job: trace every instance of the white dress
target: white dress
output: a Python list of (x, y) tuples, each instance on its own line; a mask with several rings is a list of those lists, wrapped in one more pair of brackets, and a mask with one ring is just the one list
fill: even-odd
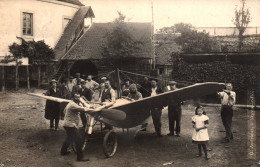
[[(205, 142), (203, 141), (207, 142), (209, 139), (208, 131), (206, 127), (206, 129), (202, 129), (198, 131), (197, 132), (195, 128), (194, 127), (192, 138), (193, 142)], [(208, 121), (209, 120), (208, 116), (204, 115), (198, 116), (200, 115), (196, 115), (192, 117), (192, 122), (195, 123), (196, 128), (200, 128), (205, 126), (205, 121)]]

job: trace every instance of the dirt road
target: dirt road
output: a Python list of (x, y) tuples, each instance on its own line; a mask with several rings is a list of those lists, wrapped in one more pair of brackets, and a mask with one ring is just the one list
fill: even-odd
[[(210, 140), (209, 147), (213, 150), (209, 152), (211, 159), (207, 161), (203, 158), (196, 158), (197, 150), (197, 145), (191, 144), (191, 136), (192, 132), (191, 123), (191, 118), (194, 114), (193, 107), (188, 105), (183, 106), (183, 111), (181, 137), (167, 137), (168, 129), (167, 110), (164, 110), (162, 118), (163, 122), (163, 126), (162, 131), (165, 137), (159, 138), (152, 136), (154, 130), (150, 118), (147, 132), (139, 132), (135, 138), (133, 135), (136, 129), (131, 129), (128, 135), (122, 133), (122, 129), (115, 129), (119, 136), (119, 146), (116, 155), (110, 159), (106, 159), (102, 150), (102, 138), (93, 139), (88, 143), (85, 155), (90, 158), (90, 162), (76, 162), (76, 155), (73, 153), (64, 157), (60, 156), (60, 149), (65, 136), (65, 132), (62, 127), (62, 120), (58, 132), (49, 130), (49, 122), (44, 119), (44, 110), (45, 100), (40, 99), (17, 92), (9, 92), (5, 94), (0, 94), (0, 167), (37, 167), (63, 167), (70, 166), (81, 167), (85, 166), (106, 167), (129, 167), (188, 166), (256, 166), (258, 162), (256, 158), (248, 156), (250, 152), (255, 155), (256, 146), (255, 141), (256, 134), (251, 130), (252, 126), (250, 117), (251, 111), (244, 109), (235, 109), (233, 124), (234, 138), (234, 142), (227, 144), (220, 143), (225, 134), (221, 121), (218, 107), (206, 107), (205, 109), (210, 119), (210, 125), (209, 130)], [(41, 90), (36, 90), (36, 92), (44, 92)], [(97, 130), (95, 137), (99, 134)]]

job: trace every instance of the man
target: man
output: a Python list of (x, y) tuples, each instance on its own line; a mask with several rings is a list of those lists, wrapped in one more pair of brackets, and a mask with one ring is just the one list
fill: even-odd
[(84, 113), (84, 115), (86, 111), (90, 112), (89, 108), (84, 107), (86, 108), (80, 106), (80, 95), (77, 93), (75, 93), (73, 97), (73, 101), (69, 103), (68, 104), (65, 109), (64, 112), (65, 110), (64, 128), (67, 134), (67, 137), (62, 146), (61, 151), (61, 155), (66, 155), (70, 153), (70, 152), (67, 151), (68, 148), (71, 143), (75, 142), (76, 146), (77, 154), (77, 161), (89, 161), (89, 159), (83, 158), (83, 155), (82, 148), (84, 140), (82, 138), (79, 132), (78, 128), (80, 113)]
[(67, 81), (66, 85), (68, 89), (70, 92), (71, 94), (72, 90), (72, 89), (74, 85), (73, 84), (73, 79), (74, 79), (71, 75)]
[[(168, 105), (168, 115), (169, 125), (169, 129), (170, 133), (166, 135), (170, 136), (174, 136), (175, 122), (176, 124), (176, 128), (175, 133), (176, 131), (176, 136), (179, 137), (180, 135), (180, 124), (182, 111), (181, 108), (181, 102), (175, 101), (177, 102), (172, 103)], [(176, 90), (177, 89), (176, 86), (177, 83), (174, 81), (169, 81), (169, 86), (167, 87), (168, 91)]]
[(122, 96), (128, 96), (128, 95), (130, 91), (129, 86), (130, 88), (130, 80), (129, 79), (125, 79), (125, 81), (122, 87)]
[(101, 77), (100, 82), (99, 89), (100, 93), (101, 95), (101, 93), (105, 88), (105, 82), (107, 79), (107, 77), (103, 76), (105, 77)]
[(236, 100), (236, 94), (233, 90), (232, 92), (232, 85), (231, 83), (227, 83), (226, 86), (226, 90), (222, 91), (223, 92), (218, 92), (218, 95), (221, 99), (221, 114), (222, 122), (225, 128), (226, 132), (226, 136), (223, 142), (226, 143), (230, 142), (231, 139), (233, 139), (233, 135), (231, 129), (233, 113), (233, 105), (235, 104)]
[(69, 99), (71, 99), (72, 90), (73, 86), (73, 82), (72, 84), (73, 77), (70, 76), (65, 82), (62, 82), (61, 89), (62, 94), (62, 98)]
[[(54, 127), (56, 131), (58, 128), (59, 121), (60, 117), (60, 113), (61, 115), (59, 108), (60, 103), (54, 101), (48, 100), (46, 100), (45, 114), (45, 118), (49, 120), (50, 120), (50, 129), (53, 130), (54, 130)], [(54, 79), (52, 79), (50, 83), (50, 87), (46, 93), (45, 94), (46, 96), (61, 97), (61, 93), (59, 89), (57, 87), (57, 81)], [(54, 125), (54, 119), (55, 121), (55, 128)]]
[[(81, 83), (81, 87), (78, 91), (77, 93), (79, 93), (80, 97), (84, 99), (85, 100), (91, 101), (92, 97), (92, 93), (91, 93), (90, 89), (86, 88), (86, 81), (82, 79), (80, 83)], [(81, 128), (85, 129), (86, 127), (87, 121), (86, 114), (82, 112), (81, 114), (80, 112), (80, 119), (81, 117), (83, 127)]]
[(151, 84), (146, 76), (145, 78), (144, 76), (144, 80), (142, 84), (141, 83), (140, 93), (142, 94), (143, 98), (148, 97), (150, 96), (150, 92), (149, 92), (151, 88)]
[(80, 95), (82, 97), (89, 101), (93, 100), (92, 99), (92, 94), (91, 90), (86, 87), (86, 82), (87, 81), (83, 80), (79, 83), (81, 83), (81, 87), (78, 92)]
[[(162, 107), (157, 108), (151, 109), (151, 113), (154, 126), (157, 136), (158, 137), (162, 137), (161, 132), (161, 119), (162, 111)], [(150, 96), (155, 96), (161, 93), (163, 93), (162, 89), (158, 88), (157, 84), (158, 80), (156, 79), (152, 79), (151, 81)]]
[(112, 88), (110, 84), (110, 82), (111, 81), (107, 80), (105, 82), (105, 89), (101, 92), (100, 99), (101, 102), (112, 101), (110, 102), (115, 102), (115, 92)]
[(137, 92), (137, 88), (136, 84), (131, 84), (129, 87), (129, 95), (128, 93), (127, 98), (133, 101), (137, 100), (142, 99), (142, 95), (138, 90)]
[(90, 75), (87, 76), (86, 84), (86, 88), (90, 89), (92, 91), (92, 95), (93, 95), (95, 91), (99, 86), (99, 84), (93, 80), (92, 81), (92, 76)]
[[(139, 100), (143, 98), (141, 93), (138, 91), (137, 92), (137, 88), (136, 84), (131, 84), (129, 87), (129, 91), (130, 91), (128, 95), (127, 94), (127, 99), (131, 99), (129, 100), (134, 101)], [(148, 123), (143, 123), (140, 129), (142, 129), (142, 131), (146, 131), (146, 130)]]
[[(111, 81), (107, 80), (105, 82), (105, 89), (101, 92), (100, 97), (100, 102), (115, 102), (115, 92), (112, 88), (110, 84), (110, 82)], [(105, 124), (105, 128), (103, 129), (107, 129), (111, 130), (113, 127), (111, 125)]]
[(80, 76), (81, 74), (80, 73), (76, 73), (75, 76), (75, 77), (72, 81), (72, 82), (74, 86), (77, 85), (78, 81), (82, 80), (81, 79)]
[[(74, 93), (79, 93), (79, 91), (80, 91), (82, 87), (81, 88), (81, 83), (82, 79), (78, 78), (76, 80), (76, 85), (73, 86), (72, 91), (72, 97)], [(74, 83), (73, 82), (73, 84), (74, 84)]]

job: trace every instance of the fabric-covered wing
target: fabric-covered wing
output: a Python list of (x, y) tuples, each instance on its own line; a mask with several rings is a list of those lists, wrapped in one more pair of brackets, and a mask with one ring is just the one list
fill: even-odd
[(67, 102), (67, 103), (71, 102), (71, 100), (60, 98), (49, 96), (44, 95), (40, 94), (30, 93), (26, 93), (29, 95), (38, 97), (53, 101), (61, 103)]
[(200, 83), (196, 84), (176, 90), (163, 93), (153, 97), (148, 97), (131, 103), (113, 106), (109, 108), (114, 109), (115, 109), (123, 111), (126, 113), (126, 119), (122, 121), (118, 121), (104, 120), (104, 122), (108, 123), (117, 127), (127, 128), (134, 127), (140, 125), (143, 121), (149, 117), (150, 113), (150, 109), (154, 108), (158, 108), (163, 106), (167, 106), (169, 104), (174, 102), (175, 101), (179, 101), (179, 102), (187, 100), (192, 99), (198, 98), (203, 96), (216, 93), (224, 88), (225, 85), (222, 83), (210, 82), (206, 82), (208, 83)]

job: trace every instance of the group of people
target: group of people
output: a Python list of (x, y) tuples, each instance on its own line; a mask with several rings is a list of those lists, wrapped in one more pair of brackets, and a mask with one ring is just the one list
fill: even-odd
[[(207, 153), (207, 149), (206, 144), (208, 143), (209, 139), (208, 130), (207, 130), (209, 123), (209, 118), (204, 110), (202, 106), (198, 106), (195, 110), (195, 116), (192, 117), (192, 125), (194, 129), (193, 131), (192, 138), (192, 142), (198, 144), (198, 154), (195, 156), (200, 157), (202, 154), (201, 148), (202, 146), (205, 155), (205, 159), (208, 160), (209, 158)], [(223, 140), (222, 143), (229, 143), (232, 139), (233, 141), (233, 134), (231, 129), (233, 113), (233, 105), (235, 104), (236, 100), (236, 93), (232, 90), (232, 86), (231, 82), (226, 84), (226, 89), (221, 92), (218, 92), (217, 94), (221, 100), (221, 117), (223, 125), (225, 129), (226, 135)]]
[[(115, 101), (115, 92), (112, 88), (109, 81), (106, 77), (102, 77), (101, 79), (101, 83), (99, 84), (95, 81), (93, 80), (91, 75), (88, 75), (86, 80), (82, 79), (80, 73), (76, 73), (74, 79), (72, 76), (65, 82), (64, 82), (59, 86), (57, 86), (57, 82), (55, 79), (51, 80), (50, 85), (50, 87), (45, 94), (45, 95), (49, 96), (58, 97), (66, 99), (73, 99), (73, 97), (76, 93), (80, 95), (80, 97), (86, 101), (92, 101), (96, 90), (99, 90), (99, 100), (100, 102), (111, 101)], [(46, 100), (45, 114), (45, 118), (49, 120), (50, 120), (50, 129), (53, 130), (58, 130), (59, 120), (64, 118), (64, 114), (64, 105), (50, 100)], [(80, 116), (82, 121), (83, 127), (84, 129), (85, 127), (87, 122), (86, 121), (86, 116), (83, 112)], [(54, 119), (55, 121), (55, 126), (54, 123)]]
[[(57, 87), (57, 81), (53, 79), (50, 83), (50, 88), (45, 94), (49, 96), (60, 97), (73, 100), (64, 108), (65, 114), (61, 110), (62, 106), (59, 103), (47, 100), (46, 104), (45, 117), (50, 120), (50, 129), (58, 130), (59, 119), (64, 117), (64, 127), (67, 134), (67, 138), (63, 144), (61, 151), (62, 156), (68, 154), (67, 148), (71, 142), (75, 142), (77, 151), (77, 161), (86, 161), (83, 156), (82, 149), (83, 141), (78, 131), (79, 127), (78, 126), (81, 118), (83, 128), (85, 128), (87, 121), (85, 112), (91, 112), (89, 105), (82, 103), (80, 99), (82, 98), (87, 101), (92, 101), (95, 90), (99, 90), (99, 102), (113, 101), (112, 102), (116, 100), (115, 90), (111, 87), (110, 82), (106, 77), (101, 77), (101, 83), (99, 84), (93, 80), (91, 75), (88, 76), (86, 80), (80, 78), (80, 74), (76, 73), (75, 78), (70, 77), (68, 81), (62, 84), (60, 88)], [(158, 85), (158, 79), (149, 79), (144, 76), (144, 81), (140, 84), (140, 88), (135, 83), (130, 84), (130, 80), (126, 79), (122, 89), (122, 95), (133, 101), (142, 99), (142, 98), (155, 96), (166, 91), (171, 91), (177, 89), (175, 81), (169, 81), (168, 85), (165, 89), (161, 89)], [(195, 112), (195, 116), (192, 117), (192, 123), (194, 130), (192, 136), (192, 141), (198, 144), (198, 148), (199, 152), (197, 156), (201, 157), (201, 146), (205, 154), (205, 158), (208, 160), (206, 144), (209, 139), (207, 128), (209, 124), (209, 120), (202, 106), (197, 106)], [(222, 106), (221, 109), (221, 118), (226, 131), (226, 136), (224, 142), (229, 142), (233, 139), (233, 135), (231, 131), (232, 118), (233, 114), (233, 106), (236, 100), (236, 94), (232, 91), (232, 85), (227, 83), (226, 88), (227, 89), (222, 92), (217, 93), (221, 99)], [(174, 103), (168, 104), (168, 109), (169, 131), (168, 136), (175, 136), (180, 137), (181, 126), (181, 119), (182, 111), (181, 107), (182, 103), (181, 101), (175, 101)], [(161, 118), (163, 106), (151, 109), (151, 114), (156, 136), (158, 137), (162, 137), (161, 128)], [(147, 122), (142, 125), (143, 130), (146, 130)], [(111, 128), (108, 124), (105, 126)]]

